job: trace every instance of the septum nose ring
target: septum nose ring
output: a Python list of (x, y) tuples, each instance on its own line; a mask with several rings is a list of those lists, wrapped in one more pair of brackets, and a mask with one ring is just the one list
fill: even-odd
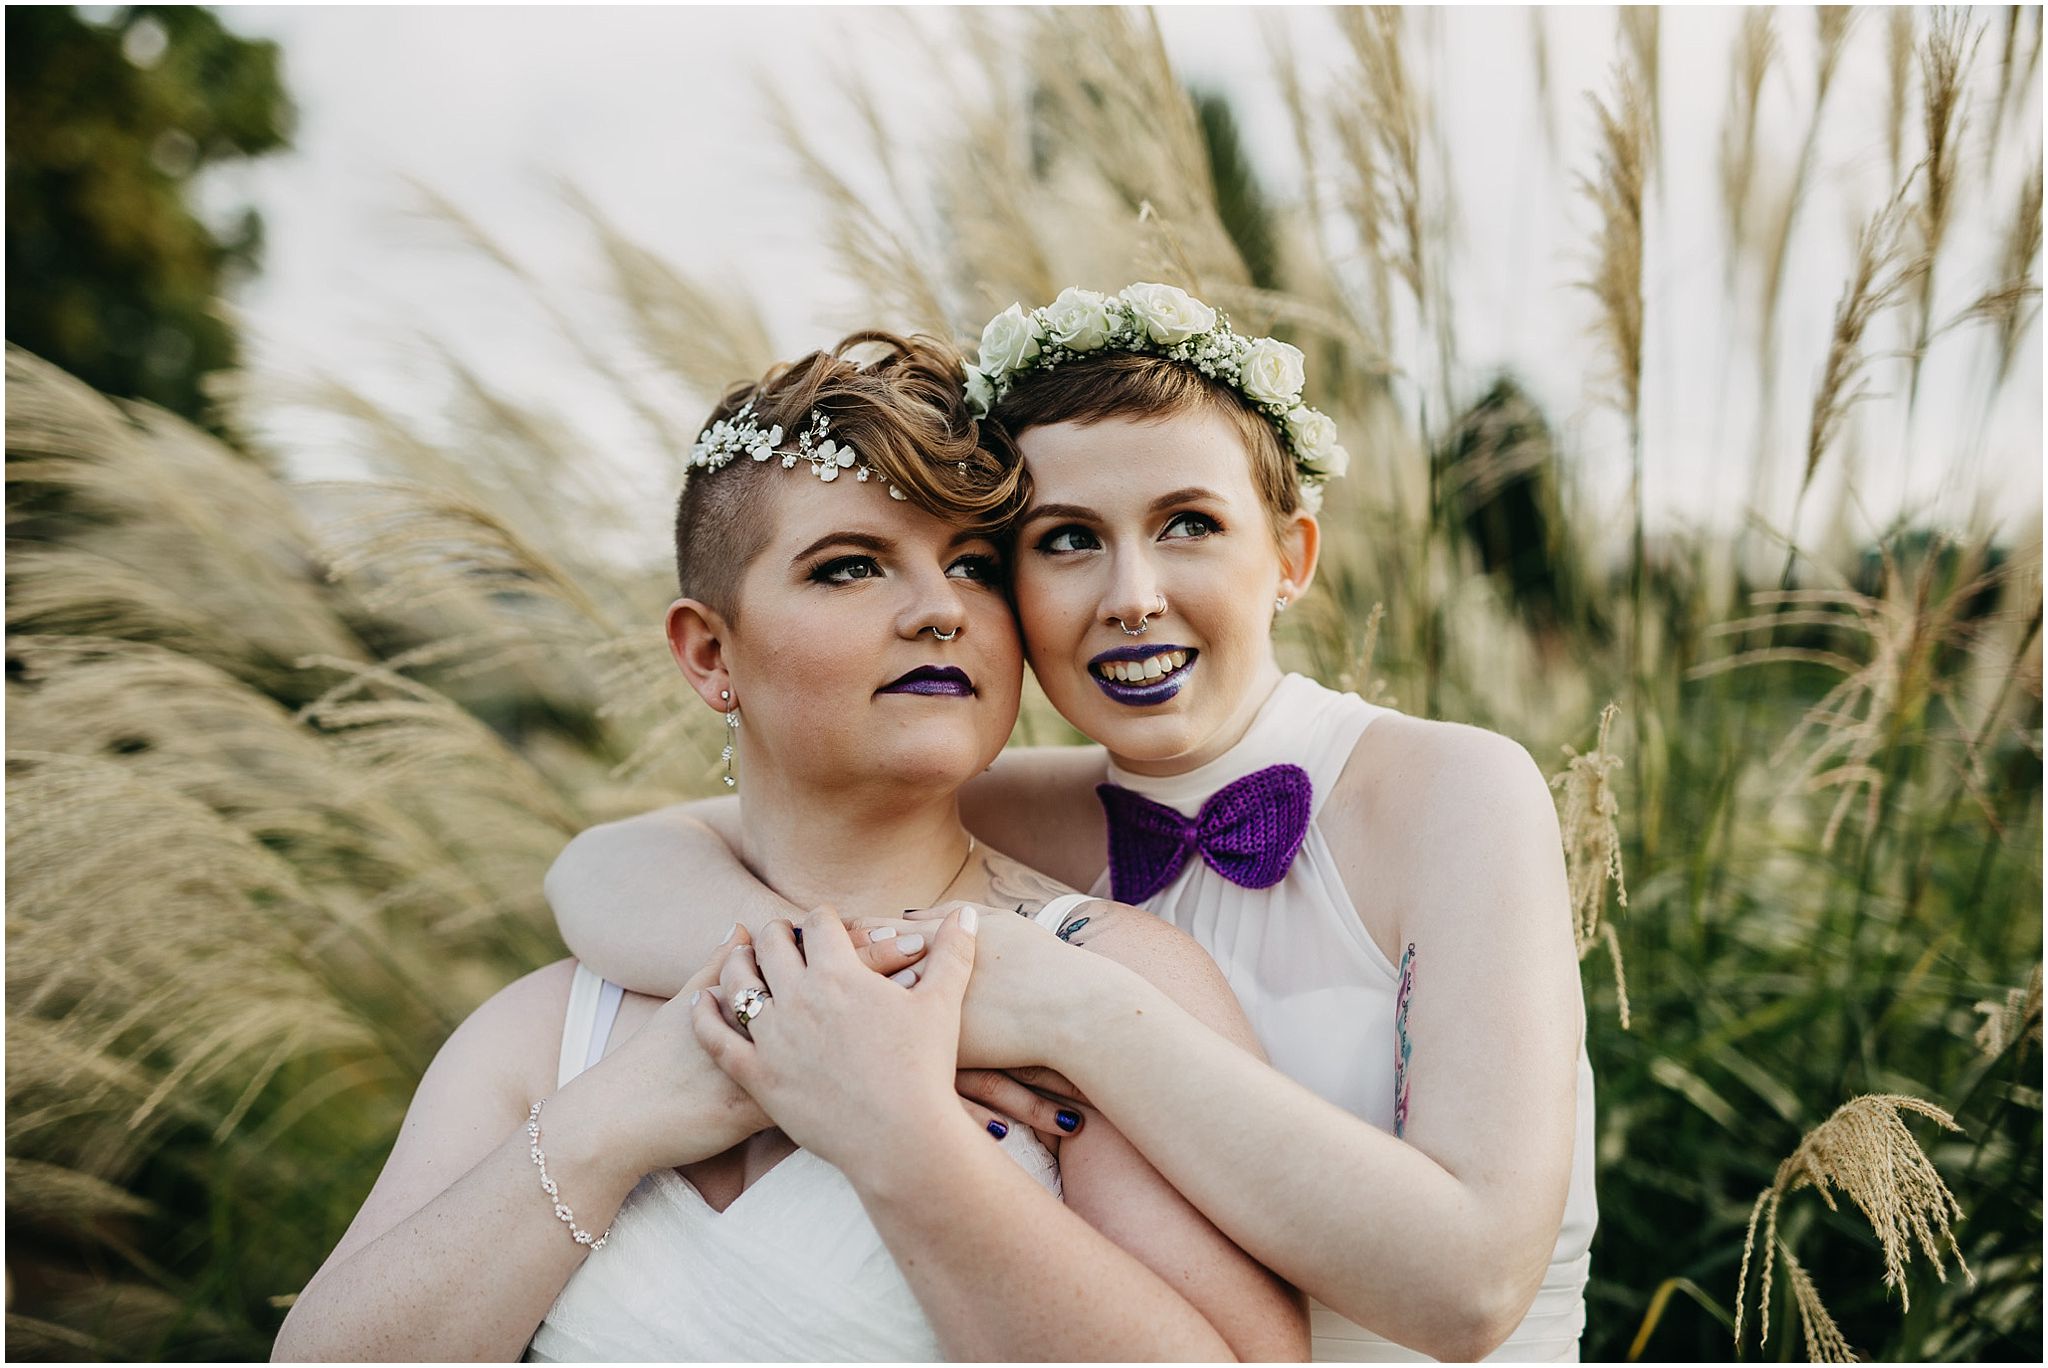
[(1163, 595), (1159, 595), (1157, 608), (1141, 616), (1139, 624), (1136, 628), (1130, 627), (1124, 619), (1119, 616), (1116, 619), (1124, 633), (1131, 636), (1141, 635), (1149, 630), (1149, 617), (1156, 615), (1164, 615), (1167, 610), (1167, 603)]
[(925, 629), (931, 633), (938, 641), (949, 642), (957, 637), (961, 629), (957, 628), (948, 633), (943, 633), (935, 626), (928, 625)]

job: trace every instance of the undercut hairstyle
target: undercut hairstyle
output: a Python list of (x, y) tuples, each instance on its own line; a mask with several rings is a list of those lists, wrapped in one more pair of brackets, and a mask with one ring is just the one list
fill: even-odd
[[(853, 448), (875, 484), (900, 490), (909, 503), (941, 519), (996, 537), (1016, 517), (1024, 495), (1020, 461), (1007, 437), (982, 431), (964, 397), (964, 358), (951, 344), (922, 334), (909, 338), (871, 329), (851, 334), (833, 347), (775, 367), (757, 381), (732, 387), (702, 424), (705, 428), (753, 403), (753, 417), (763, 428), (780, 425), (791, 442), (817, 410), (830, 417), (830, 438)], [(743, 455), (718, 470), (692, 469), (678, 500), (674, 528), (678, 585), (682, 596), (706, 603), (730, 622), (736, 622), (738, 590), (746, 570), (771, 540), (776, 530), (774, 480), (817, 478), (808, 468), (785, 469), (778, 458), (758, 462)], [(852, 360), (849, 352), (880, 349), (864, 363)]]
[(1141, 422), (1206, 410), (1226, 418), (1244, 440), (1255, 487), (1267, 508), (1276, 539), (1300, 504), (1297, 467), (1271, 423), (1227, 383), (1206, 377), (1189, 364), (1157, 356), (1124, 352), (1106, 352), (1060, 363), (1056, 368), (1026, 371), (1016, 376), (1009, 392), (982, 426), (985, 438), (1009, 447), (1030, 428), (1068, 422), (1087, 424), (1118, 417)]

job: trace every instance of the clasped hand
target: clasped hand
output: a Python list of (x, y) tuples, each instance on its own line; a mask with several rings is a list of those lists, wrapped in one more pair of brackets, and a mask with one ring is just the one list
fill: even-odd
[[(996, 917), (962, 905), (936, 923), (862, 919), (844, 925), (828, 908), (810, 913), (799, 930), (786, 921), (770, 922), (755, 939), (742, 931), (723, 949), (715, 986), (703, 988), (692, 1010), (692, 1026), (705, 1053), (794, 1141), (849, 1171), (913, 1151), (959, 1109), (998, 1140), (1017, 1122), (1030, 1126), (1051, 1142), (1080, 1128), (1083, 1110), (1061, 1099), (1042, 1096), (1002, 1073), (976, 1069), (956, 1071), (962, 1000), (974, 975), (979, 939)], [(744, 1033), (731, 1018), (731, 1003), (747, 987), (770, 994)], [(915, 958), (915, 966), (889, 973), (886, 966)], [(896, 959), (873, 954), (886, 945)]]

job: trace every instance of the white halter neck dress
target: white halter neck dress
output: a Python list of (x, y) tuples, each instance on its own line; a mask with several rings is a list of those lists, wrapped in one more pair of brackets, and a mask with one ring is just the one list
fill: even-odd
[[(844, 1173), (810, 1151), (798, 1149), (754, 1182), (721, 1214), (673, 1169), (656, 1170), (635, 1186), (613, 1221), (606, 1247), (590, 1254), (562, 1290), (528, 1346), (528, 1362), (694, 1361), (935, 1361), (941, 1354), (932, 1328)], [(558, 1087), (602, 1058), (623, 992), (579, 963), (575, 971), (563, 1035)], [(1029, 1128), (1019, 1124), (997, 1143), (1057, 1198), (1060, 1192), (1057, 1162)]]
[[(1278, 763), (1306, 769), (1314, 789), (1306, 841), (1281, 882), (1263, 891), (1231, 884), (1198, 857), (1143, 906), (1197, 939), (1224, 972), (1274, 1066), (1328, 1100), (1391, 1134), (1394, 1130), (1397, 970), (1368, 933), (1347, 892), (1317, 815), (1367, 725), (1390, 711), (1292, 673), (1280, 682), (1240, 742), (1217, 759), (1189, 773), (1160, 777), (1131, 774), (1110, 763), (1109, 780), (1193, 818), (1209, 795), (1242, 776)], [(1573, 1165), (1562, 1226), (1544, 1282), (1523, 1322), (1490, 1359), (1506, 1361), (1577, 1360), (1591, 1239), (1595, 1227), (1593, 1079), (1581, 1027)], [(1426, 1356), (1395, 1343), (1312, 1301), (1313, 1358), (1318, 1361), (1425, 1361)], [(1110, 895), (1106, 870), (1092, 891), (1098, 898)]]

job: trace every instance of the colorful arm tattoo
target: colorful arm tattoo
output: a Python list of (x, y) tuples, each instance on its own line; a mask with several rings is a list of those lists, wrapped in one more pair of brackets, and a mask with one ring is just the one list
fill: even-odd
[(1415, 945), (1411, 942), (1407, 945), (1400, 965), (1396, 1007), (1396, 1037), (1394, 1133), (1397, 1138), (1403, 1136), (1409, 1113), (1409, 1081), (1408, 1072), (1412, 1051), (1407, 1029), (1408, 1010), (1414, 984)]

